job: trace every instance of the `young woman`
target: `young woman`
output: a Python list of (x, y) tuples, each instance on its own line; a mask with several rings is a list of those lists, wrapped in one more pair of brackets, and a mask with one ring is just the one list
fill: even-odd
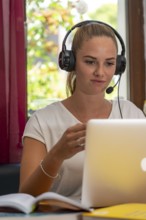
[[(103, 24), (89, 22), (89, 24), (81, 25), (77, 30), (74, 37), (72, 45), (72, 50), (75, 57), (75, 69), (68, 74), (67, 86), (70, 93), (69, 97), (62, 101), (56, 102), (41, 109), (35, 112), (29, 120), (26, 125), (23, 137), (23, 144), (24, 146), (21, 165), (20, 190), (18, 191), (31, 194), (35, 196), (46, 191), (53, 191), (68, 196), (81, 196), (83, 166), (85, 137), (86, 133), (86, 123), (91, 119), (104, 119), (121, 118), (118, 101), (110, 101), (105, 99), (105, 92), (116, 71), (118, 49), (116, 36), (112, 29)], [(128, 101), (121, 100), (120, 105), (123, 118), (145, 118), (144, 113), (132, 103)]]

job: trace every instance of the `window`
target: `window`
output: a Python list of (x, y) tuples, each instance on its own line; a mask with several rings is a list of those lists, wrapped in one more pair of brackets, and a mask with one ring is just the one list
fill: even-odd
[[(27, 0), (27, 35), (28, 43), (27, 56), (28, 92), (28, 113), (30, 114), (37, 109), (42, 107), (56, 100), (61, 99), (66, 97), (66, 91), (65, 84), (67, 73), (62, 71), (58, 68), (58, 55), (61, 48), (61, 44), (65, 34), (67, 30), (75, 24), (83, 20), (89, 19), (98, 20), (108, 23), (116, 29), (117, 29), (117, 0), (109, 0), (95, 1), (94, 4), (89, 4), (88, 0), (84, 6), (89, 7), (86, 13), (82, 14), (81, 9), (78, 9), (77, 1), (61, 1), (61, 3), (53, 1), (37, 0)], [(117, 96), (117, 89), (115, 89), (113, 93), (108, 97), (111, 98)], [(86, 7), (83, 8), (86, 10)]]

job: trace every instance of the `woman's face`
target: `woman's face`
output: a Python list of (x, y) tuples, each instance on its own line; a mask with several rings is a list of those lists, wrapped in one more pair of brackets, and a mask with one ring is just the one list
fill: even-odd
[(117, 49), (115, 44), (113, 40), (109, 37), (101, 36), (103, 37), (93, 37), (93, 38), (83, 42), (82, 47), (77, 51), (76, 56), (76, 90), (79, 90), (89, 95), (95, 95), (101, 93), (103, 94), (105, 90), (108, 86), (115, 72), (116, 66)]

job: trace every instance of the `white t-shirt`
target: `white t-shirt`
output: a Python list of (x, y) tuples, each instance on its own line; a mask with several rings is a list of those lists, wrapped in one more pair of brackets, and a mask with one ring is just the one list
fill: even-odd
[[(27, 122), (24, 132), (23, 137), (25, 136), (33, 138), (40, 141), (46, 145), (47, 152), (49, 151), (61, 137), (67, 128), (80, 122), (72, 113), (68, 111), (64, 105), (60, 102), (55, 102), (45, 107), (36, 111)], [(82, 181), (83, 165), (84, 155), (84, 151), (77, 154), (69, 159), (65, 160), (60, 170), (60, 178), (56, 179), (55, 180), (51, 190), (66, 196), (80, 196), (81, 194)], [(142, 111), (138, 108), (132, 103), (130, 101), (120, 100), (120, 105), (123, 118), (146, 118)], [(117, 100), (112, 101), (112, 110), (109, 119), (121, 118), (118, 102)]]

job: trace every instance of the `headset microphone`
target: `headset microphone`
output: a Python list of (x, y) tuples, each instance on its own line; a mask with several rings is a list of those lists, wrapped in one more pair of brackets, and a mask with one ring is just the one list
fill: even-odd
[(109, 94), (113, 92), (115, 86), (113, 87), (111, 87), (113, 86), (109, 87), (106, 89), (106, 93)]
[(114, 86), (111, 86), (106, 89), (106, 93), (108, 94), (112, 93), (114, 89), (119, 82), (121, 78), (121, 74), (120, 74), (118, 79)]

